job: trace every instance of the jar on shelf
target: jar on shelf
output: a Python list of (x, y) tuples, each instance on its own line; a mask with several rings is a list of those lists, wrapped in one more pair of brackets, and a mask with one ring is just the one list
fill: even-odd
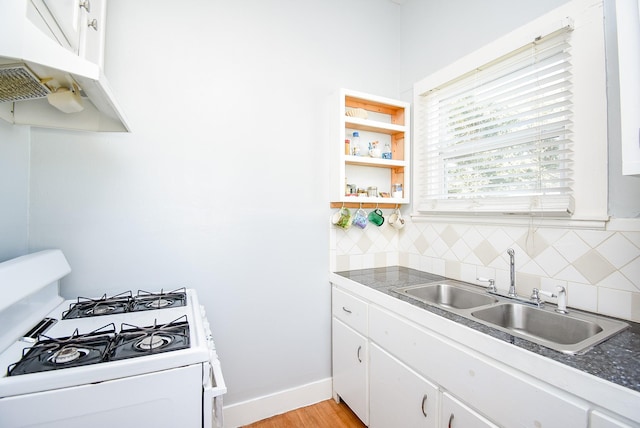
[(385, 142), (384, 146), (382, 150), (382, 158), (385, 159), (392, 159), (392, 153), (390, 145), (388, 142)]
[(403, 187), (401, 183), (397, 183), (392, 185), (392, 197), (401, 199), (403, 196)]

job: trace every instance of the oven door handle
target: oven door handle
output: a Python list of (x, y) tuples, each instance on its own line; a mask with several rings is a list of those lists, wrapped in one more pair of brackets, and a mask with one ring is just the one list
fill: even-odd
[(227, 390), (222, 373), (221, 365), (213, 350), (208, 364), (209, 368), (209, 373), (205, 380), (203, 387), (203, 428), (223, 428), (223, 412), (222, 405), (223, 403), (222, 396)]

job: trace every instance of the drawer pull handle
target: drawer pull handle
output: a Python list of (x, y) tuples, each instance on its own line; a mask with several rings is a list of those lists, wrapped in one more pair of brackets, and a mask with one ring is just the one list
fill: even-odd
[(427, 394), (424, 394), (421, 405), (421, 410), (425, 418), (427, 417), (427, 414), (425, 409), (425, 405), (428, 398)]
[(363, 346), (359, 346), (357, 350), (357, 358), (360, 363), (362, 363), (361, 356), (360, 358), (360, 354), (362, 347)]
[(448, 428), (452, 428), (452, 423), (454, 419), (454, 415), (455, 414), (451, 413), (448, 424)]
[(343, 306), (342, 308), (344, 312), (351, 314), (352, 312), (352, 311)]

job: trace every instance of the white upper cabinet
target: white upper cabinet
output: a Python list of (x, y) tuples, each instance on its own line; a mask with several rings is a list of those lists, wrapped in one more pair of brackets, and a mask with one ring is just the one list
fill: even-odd
[(82, 2), (82, 7), (79, 0), (31, 0), (40, 15), (56, 39), (61, 45), (69, 47), (72, 51), (77, 53), (80, 42), (82, 28), (81, 17), (86, 21), (87, 8), (90, 8), (90, 3)]
[[(125, 132), (129, 130), (125, 117), (114, 96), (103, 72), (103, 65), (107, 0), (0, 0), (0, 26), (5, 37), (0, 38), (0, 118), (14, 124), (66, 129)], [(27, 87), (34, 90), (22, 91)], [(16, 93), (15, 88), (19, 88), (20, 92)]]
[(105, 28), (106, 4), (105, 0), (31, 0), (32, 8), (38, 14), (29, 19), (48, 35), (64, 47), (90, 62), (102, 67), (103, 61)]
[(640, 1), (627, 0), (615, 2), (616, 16), (619, 69), (621, 124), (622, 154), (622, 169), (624, 175), (640, 176), (640, 81), (638, 77), (640, 73)]

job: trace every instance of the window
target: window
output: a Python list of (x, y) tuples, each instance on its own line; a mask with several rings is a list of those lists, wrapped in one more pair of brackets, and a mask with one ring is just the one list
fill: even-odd
[[(604, 70), (604, 41), (602, 29), (598, 31), (590, 11), (579, 7), (586, 2), (580, 0), (570, 3), (572, 8), (578, 7), (581, 24), (575, 32), (569, 20), (560, 29), (555, 18), (538, 20), (519, 32), (530, 34), (533, 27), (549, 29), (551, 21), (557, 27), (543, 36), (521, 36), (501, 40), (448, 67), (416, 84), (414, 96), (415, 111), (414, 176), (414, 215), (435, 214), (518, 214), (569, 217), (577, 213), (577, 219), (606, 219), (606, 95), (603, 75), (585, 68), (585, 56), (602, 54), (596, 64)], [(591, 205), (585, 187), (595, 180), (601, 180), (591, 191), (595, 191), (597, 202)], [(594, 104), (585, 109), (577, 104), (586, 96)], [(600, 36), (599, 44), (585, 48), (586, 41), (591, 39)], [(596, 94), (583, 94), (594, 89)], [(589, 169), (595, 177), (588, 178)], [(582, 25), (586, 19), (592, 24)]]

